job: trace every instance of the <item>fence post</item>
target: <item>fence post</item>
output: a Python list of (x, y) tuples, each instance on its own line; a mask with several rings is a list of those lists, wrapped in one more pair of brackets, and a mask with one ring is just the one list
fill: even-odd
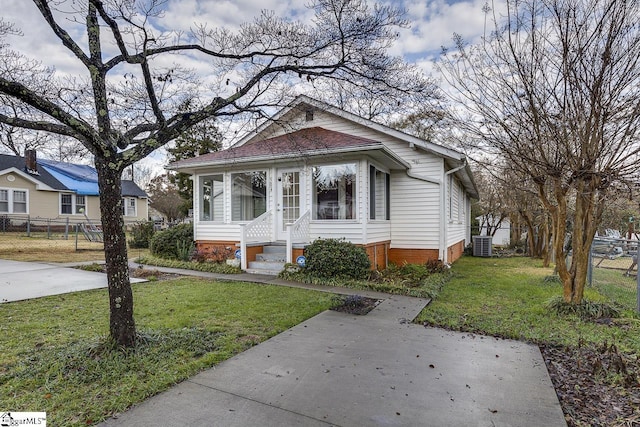
[(48, 217), (47, 222), (47, 238), (50, 239), (51, 239), (51, 221)]
[(31, 237), (30, 230), (30, 217), (28, 214), (27, 219), (27, 237)]
[(65, 226), (65, 240), (68, 240), (69, 222), (69, 217), (66, 217)]
[(75, 225), (75, 247), (76, 253), (78, 250), (78, 227), (79, 229), (77, 222)]

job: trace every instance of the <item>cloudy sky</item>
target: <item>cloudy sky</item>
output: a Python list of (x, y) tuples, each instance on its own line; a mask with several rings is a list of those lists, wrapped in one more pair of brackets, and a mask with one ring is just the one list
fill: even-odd
[[(453, 33), (458, 33), (468, 40), (476, 40), (484, 32), (485, 18), (483, 7), (488, 0), (386, 0), (385, 3), (404, 8), (412, 27), (404, 31), (391, 52), (396, 55), (400, 55), (412, 62), (423, 65), (437, 57), (442, 46), (451, 46)], [(196, 24), (206, 24), (211, 28), (224, 26), (234, 28), (260, 14), (261, 10), (271, 10), (280, 16), (285, 16), (305, 21), (311, 17), (311, 12), (305, 6), (307, 0), (166, 0), (166, 15), (162, 21), (166, 29), (179, 29), (187, 31)], [(22, 37), (11, 38), (10, 42), (17, 49), (39, 58), (48, 58), (61, 72), (72, 71), (75, 63), (68, 59), (65, 50), (43, 22), (39, 12), (30, 0), (2, 0), (2, 15), (5, 20), (16, 24), (24, 33)], [(65, 28), (74, 29), (71, 23)], [(78, 31), (82, 31), (82, 27), (77, 27)]]
[[(438, 56), (443, 46), (451, 46), (453, 33), (459, 34), (467, 41), (474, 42), (483, 34), (485, 26), (485, 14), (482, 8), (488, 0), (386, 0), (386, 4), (405, 8), (412, 27), (401, 32), (401, 36), (391, 50), (391, 54), (402, 56), (408, 61), (416, 64), (427, 74), (434, 75), (433, 62)], [(166, 30), (188, 30), (196, 24), (205, 24), (210, 28), (226, 26), (235, 29), (245, 22), (250, 21), (263, 10), (272, 10), (277, 15), (305, 21), (309, 20), (313, 14), (304, 6), (308, 0), (167, 0), (162, 24)], [(72, 58), (44, 22), (36, 7), (28, 0), (2, 0), (2, 16), (5, 21), (12, 22), (24, 33), (19, 37), (12, 37), (7, 40), (13, 49), (20, 51), (31, 57), (42, 59), (44, 64), (52, 66), (61, 74), (75, 74), (82, 69), (76, 59)], [(85, 37), (83, 27), (74, 25), (67, 19), (65, 27), (73, 36)], [(188, 66), (204, 72), (206, 68), (205, 63), (193, 63)], [(492, 7), (498, 9), (502, 0), (489, 1)]]

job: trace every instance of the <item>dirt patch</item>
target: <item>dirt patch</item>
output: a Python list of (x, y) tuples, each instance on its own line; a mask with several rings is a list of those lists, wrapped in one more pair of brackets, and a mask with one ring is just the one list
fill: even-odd
[(620, 353), (615, 346), (606, 344), (598, 346), (592, 345), (575, 348), (544, 346), (540, 348), (559, 399), (569, 427), (588, 426), (640, 426), (640, 386), (638, 375), (640, 371), (640, 364), (636, 355)]
[(346, 296), (342, 295), (334, 296), (334, 304), (331, 308), (331, 310), (358, 315), (365, 315), (375, 308), (381, 301), (377, 299), (369, 298), (358, 295), (350, 295)]

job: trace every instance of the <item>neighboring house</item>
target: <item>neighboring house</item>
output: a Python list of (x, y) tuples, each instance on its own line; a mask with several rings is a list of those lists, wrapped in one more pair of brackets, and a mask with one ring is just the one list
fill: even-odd
[(173, 163), (167, 168), (192, 175), (194, 184), (194, 236), (199, 249), (235, 246), (241, 247), (243, 269), (248, 267), (267, 246), (276, 242), (286, 247), (284, 255), (289, 263), (302, 254), (305, 245), (319, 238), (343, 238), (365, 248), (375, 268), (384, 268), (389, 263), (423, 263), (429, 260), (456, 261), (470, 241), (470, 198), (478, 198), (478, 193), (469, 167), (462, 153), (408, 135), (305, 96), (299, 96), (291, 104), (230, 148)]
[[(37, 159), (35, 150), (27, 150), (24, 157), (0, 154), (0, 216), (25, 216), (55, 219), (68, 218), (74, 222), (86, 221), (85, 215), (99, 224), (100, 218), (100, 204), (96, 170), (91, 166)], [(148, 211), (147, 194), (132, 181), (122, 180), (123, 211), (125, 222), (134, 222), (148, 219)]]
[(492, 234), (492, 244), (496, 246), (509, 246), (511, 235), (510, 220), (508, 217), (500, 219), (499, 217), (489, 216), (480, 216), (476, 218), (480, 226), (479, 233), (480, 236), (487, 236), (490, 229)]

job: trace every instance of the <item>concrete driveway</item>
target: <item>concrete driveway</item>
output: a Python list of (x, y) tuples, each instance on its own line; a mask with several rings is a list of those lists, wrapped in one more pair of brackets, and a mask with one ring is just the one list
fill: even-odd
[[(0, 259), (0, 303), (16, 301), (54, 295), (107, 287), (107, 279), (105, 274), (97, 272), (91, 272), (53, 264), (15, 261)], [(131, 279), (132, 283), (145, 280), (137, 279)]]

